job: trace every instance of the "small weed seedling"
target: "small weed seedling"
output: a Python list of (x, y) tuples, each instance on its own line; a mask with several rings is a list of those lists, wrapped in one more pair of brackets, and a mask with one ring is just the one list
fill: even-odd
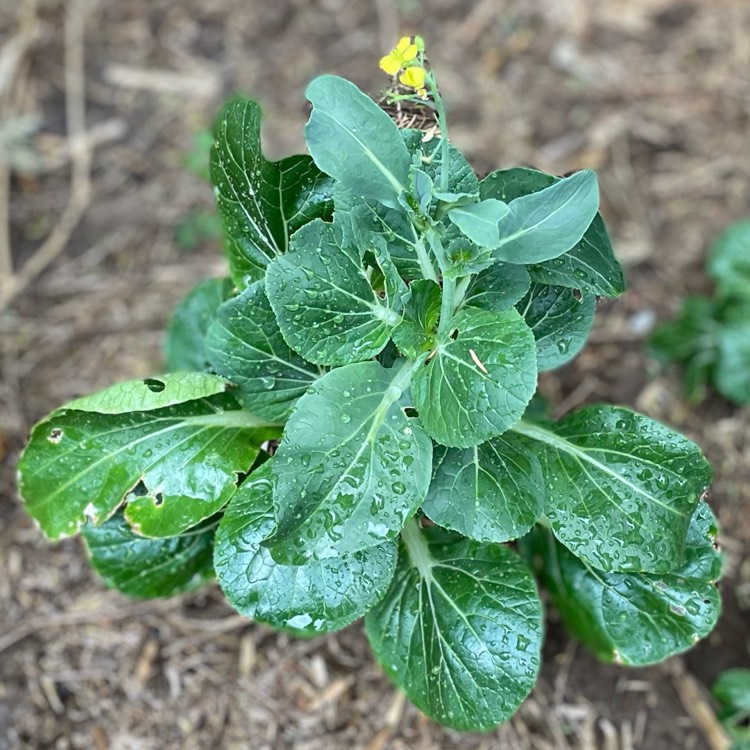
[(710, 251), (707, 267), (708, 275), (716, 282), (714, 297), (693, 296), (684, 300), (681, 311), (674, 320), (664, 324), (653, 333), (650, 345), (655, 356), (663, 362), (674, 361), (682, 366), (684, 387), (690, 399), (697, 403), (704, 398), (707, 386), (711, 384), (725, 398), (737, 404), (750, 404), (750, 219), (745, 219), (730, 226), (719, 236)]
[(428, 133), (402, 128), (349, 81), (332, 76), (317, 77), (306, 90), (313, 109), (304, 133), (310, 153), (269, 163), (260, 151), (260, 107), (245, 99), (230, 100), (218, 117), (210, 166), (232, 279), (204, 281), (180, 304), (169, 327), (167, 348), (170, 373), (121, 384), (60, 407), (35, 427), (20, 463), (20, 490), (28, 511), (52, 540), (82, 532), (94, 566), (107, 584), (135, 597), (168, 596), (196, 587), (215, 574), (227, 599), (243, 615), (293, 633), (318, 634), (342, 628), (361, 617), (377, 660), (417, 707), (441, 723), (463, 730), (487, 730), (508, 719), (532, 689), (539, 669), (544, 617), (533, 568), (572, 632), (604, 661), (645, 666), (687, 649), (713, 629), (720, 609), (715, 520), (702, 498), (711, 478), (709, 467), (696, 444), (645, 416), (614, 406), (591, 406), (552, 423), (530, 407), (539, 371), (559, 367), (580, 351), (592, 323), (597, 295), (614, 297), (623, 291), (623, 279), (598, 211), (598, 179), (588, 170), (562, 179), (527, 168), (497, 171), (480, 180), (449, 138), (443, 103), (420, 38), (404, 38), (380, 64), (394, 78), (388, 104), (396, 111), (418, 107), (434, 117)]
[(734, 743), (729, 750), (750, 750), (750, 670), (739, 668), (733, 668), (721, 673), (712, 688), (712, 692), (720, 707), (718, 716)]

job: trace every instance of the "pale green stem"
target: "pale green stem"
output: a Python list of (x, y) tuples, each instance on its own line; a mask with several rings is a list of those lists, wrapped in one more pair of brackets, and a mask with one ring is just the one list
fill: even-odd
[(430, 579), (432, 575), (431, 572), (434, 562), (430, 555), (428, 546), (420, 530), (419, 523), (416, 518), (411, 518), (401, 532), (401, 537), (407, 549), (410, 559), (419, 572), (420, 576), (425, 579)]
[(438, 276), (435, 270), (432, 262), (429, 256), (422, 237), (417, 235), (415, 231), (415, 248), (421, 271), (423, 278), (431, 280), (438, 283)]
[(458, 308), (464, 300), (465, 296), (472, 278), (471, 274), (470, 274), (459, 279), (456, 288), (454, 304), (455, 308)]

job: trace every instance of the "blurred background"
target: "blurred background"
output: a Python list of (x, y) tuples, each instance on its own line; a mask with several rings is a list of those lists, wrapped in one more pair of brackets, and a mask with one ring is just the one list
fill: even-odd
[[(0, 747), (110, 750), (180, 748), (427, 750), (438, 748), (715, 750), (728, 747), (705, 689), (726, 666), (746, 666), (750, 597), (750, 414), (712, 395), (698, 407), (687, 405), (676, 371), (663, 371), (643, 352), (652, 326), (673, 314), (685, 294), (712, 292), (703, 269), (709, 240), (729, 222), (750, 214), (750, 4), (745, 0), (372, 0), (0, 0)], [(598, 664), (563, 633), (552, 611), (539, 686), (510, 723), (489, 735), (460, 735), (432, 724), (404, 702), (374, 664), (360, 626), (314, 641), (293, 641), (234, 615), (213, 587), (173, 601), (132, 602), (103, 588), (90, 571), (78, 539), (49, 546), (20, 508), (14, 487), (16, 458), (32, 423), (63, 402), (121, 380), (161, 371), (163, 327), (173, 305), (201, 277), (226, 274), (206, 172), (212, 118), (225, 96), (241, 91), (263, 104), (265, 150), (275, 158), (303, 149), (304, 89), (311, 78), (325, 71), (345, 76), (376, 97), (386, 83), (376, 63), (406, 33), (422, 34), (450, 111), (451, 135), (479, 172), (526, 163), (557, 174), (584, 167), (599, 171), (604, 215), (628, 280), (628, 292), (617, 301), (603, 301), (589, 345), (569, 367), (544, 377), (541, 387), (558, 414), (598, 400), (629, 405), (685, 431), (705, 449), (717, 475), (709, 501), (722, 522), (728, 573), (722, 585), (726, 611), (716, 632), (689, 655), (637, 672)]]

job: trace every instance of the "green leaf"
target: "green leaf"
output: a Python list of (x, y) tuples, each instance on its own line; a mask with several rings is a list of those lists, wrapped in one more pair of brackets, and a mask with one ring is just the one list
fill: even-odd
[(305, 94), (314, 107), (305, 130), (305, 138), (311, 155), (317, 166), (357, 194), (392, 208), (398, 208), (398, 196), (407, 189), (410, 157), (396, 125), (384, 111), (353, 84), (339, 77), (327, 75), (313, 79)]
[(273, 462), (276, 485), (274, 493), (279, 523), (278, 531), (266, 543), (277, 562), (292, 564), (348, 554), (379, 544), (397, 534), (425, 497), (430, 482), (432, 445), (417, 420), (406, 416), (401, 401), (403, 392), (408, 388), (412, 363), (398, 364), (391, 370), (387, 370), (374, 361), (337, 368), (319, 379), (299, 401), (286, 426), (282, 440)]
[(750, 321), (743, 324), (727, 325), (719, 329), (716, 333), (716, 339), (718, 347), (718, 359), (714, 371), (714, 379), (717, 390), (726, 398), (738, 404), (745, 404), (750, 403)]
[(205, 523), (181, 535), (164, 539), (148, 539), (135, 535), (125, 520), (122, 513), (118, 513), (101, 526), (83, 525), (82, 532), (92, 565), (108, 587), (116, 589), (129, 596), (141, 598), (168, 597), (197, 588), (214, 577), (212, 560), (214, 534), (216, 523), (209, 518)]
[(413, 193), (419, 207), (420, 212), (424, 215), (429, 215), (433, 194), (433, 183), (432, 179), (427, 173), (420, 169), (412, 169), (410, 174), (413, 188)]
[(216, 372), (238, 385), (234, 394), (244, 407), (258, 416), (274, 422), (284, 422), (296, 401), (320, 374), (319, 370), (289, 348), (282, 336), (261, 282), (256, 282), (240, 295), (222, 305), (208, 334), (206, 345), (210, 361)]
[(439, 444), (454, 447), (471, 447), (502, 433), (520, 419), (536, 388), (536, 355), (533, 335), (515, 309), (498, 312), (463, 309), (452, 319), (449, 333), (438, 345), (434, 355), (422, 359), (412, 378), (412, 392), (420, 420), (428, 434)]
[(359, 618), (384, 596), (395, 571), (397, 546), (393, 540), (347, 556), (320, 561), (312, 561), (300, 566), (281, 565), (275, 562), (266, 548), (259, 545), (277, 529), (272, 498), (271, 461), (267, 463), (246, 480), (231, 500), (217, 532), (215, 547), (215, 564), (218, 580), (227, 599), (240, 613), (276, 628), (291, 628), (312, 633), (322, 633), (342, 628)]
[(536, 489), (545, 484), (541, 466), (534, 455), (517, 447), (502, 435), (472, 448), (446, 448), (438, 445), (434, 450), (432, 483), (421, 508), (436, 524), (481, 542), (506, 542), (523, 536), (536, 522), (544, 511), (544, 498)]
[[(598, 183), (594, 172), (584, 169), (537, 192), (519, 197), (509, 203), (509, 212), (499, 227), (500, 236), (499, 243), (493, 247), (493, 255), (497, 260), (519, 264), (530, 264), (557, 258), (572, 249), (582, 238), (597, 213), (599, 201)], [(494, 173), (484, 179), (480, 185), (482, 199), (499, 198)]]
[[(711, 691), (720, 705), (718, 716), (733, 738), (739, 742), (750, 741), (750, 669), (735, 668), (723, 671), (713, 685)], [(732, 750), (742, 750), (743, 745), (733, 745)]]
[(435, 341), (435, 336), (441, 308), (441, 290), (438, 284), (429, 280), (417, 280), (410, 285), (404, 308), (402, 321), (395, 329), (392, 334), (394, 342), (405, 356), (415, 359), (432, 348)]
[[(448, 154), (448, 192), (455, 201), (467, 196), (478, 196), (480, 187), (479, 181), (470, 164), (459, 149), (449, 142), (447, 150)], [(439, 186), (443, 157), (442, 142), (439, 138), (424, 142), (420, 136), (416, 141), (421, 154), (422, 168), (432, 178), (434, 185)], [(439, 189), (435, 196), (439, 198), (441, 194), (447, 192)], [(449, 196), (443, 195), (443, 200)]]
[(266, 266), (273, 258), (286, 251), (289, 238), (294, 231), (315, 218), (330, 219), (333, 207), (332, 200), (333, 181), (319, 170), (308, 155), (291, 156), (278, 162), (267, 161), (262, 154), (260, 140), (260, 108), (258, 103), (239, 97), (227, 103), (220, 112), (215, 129), (215, 142), (211, 155), (211, 177), (215, 190), (218, 211), (223, 227), (232, 279), (240, 289), (263, 277)]
[(510, 210), (509, 206), (501, 201), (489, 197), (479, 202), (451, 209), (448, 213), (448, 218), (473, 242), (481, 247), (492, 249), (496, 248), (500, 241), (500, 231), (499, 222), (507, 216)]
[(587, 293), (576, 295), (573, 290), (559, 286), (549, 286), (533, 283), (525, 296), (516, 306), (533, 333), (536, 340), (538, 371), (551, 370), (564, 364), (574, 358), (583, 347), (592, 325), (596, 308), (596, 300), (592, 294)]
[(513, 264), (495, 263), (492, 267), (485, 269), (472, 278), (463, 301), (463, 306), (494, 312), (500, 312), (512, 307), (521, 300), (529, 289), (531, 283), (529, 275), (525, 267)]
[(709, 274), (717, 283), (721, 296), (736, 294), (745, 297), (750, 297), (750, 219), (744, 219), (728, 226), (715, 242), (710, 251), (707, 269)]
[(203, 398), (225, 392), (231, 386), (226, 380), (213, 374), (194, 372), (178, 372), (142, 379), (131, 380), (110, 386), (94, 394), (76, 399), (65, 405), (62, 409), (91, 412), (113, 415), (136, 411), (148, 411)]
[(414, 521), (404, 529), (396, 574), (386, 598), (368, 613), (365, 620), (368, 639), (381, 666), (419, 709), (439, 722), (459, 730), (485, 731), (508, 719), (532, 689), (539, 669), (542, 634), (542, 609), (532, 575), (514, 552), (502, 546), (476, 543), (436, 527), (420, 531)]
[[(615, 257), (602, 218), (598, 213), (580, 241), (558, 258), (530, 266), (529, 270), (534, 281), (545, 284), (585, 289), (595, 294), (614, 298), (625, 290), (622, 271)], [(561, 179), (533, 169), (516, 168), (493, 172), (482, 182), (481, 197), (494, 197), (508, 203), (520, 197), (540, 191), (558, 182)]]
[(221, 509), (236, 489), (237, 475), (250, 469), (263, 441), (278, 435), (278, 428), (271, 428), (247, 412), (239, 410), (233, 397), (223, 393), (158, 409), (115, 414), (102, 414), (62, 407), (35, 426), (19, 464), (19, 489), (29, 514), (38, 521), (44, 533), (53, 540), (75, 534), (87, 519), (96, 526), (105, 522), (126, 501), (125, 515), (135, 532), (144, 536), (175, 536)]
[(209, 367), (205, 347), (205, 337), (222, 303), (231, 297), (234, 284), (228, 279), (208, 279), (197, 284), (181, 301), (175, 308), (168, 325), (165, 343), (165, 355), (168, 371), (206, 371)]
[(269, 266), (266, 279), (266, 291), (283, 336), (290, 346), (311, 362), (324, 365), (340, 365), (373, 357), (383, 349), (400, 317), (395, 308), (401, 306), (398, 299), (381, 300), (373, 289), (360, 259), (358, 250), (342, 244), (342, 234), (337, 225), (314, 221), (295, 234), (292, 239), (292, 252), (277, 259)]
[(654, 420), (623, 408), (591, 406), (579, 411), (548, 427), (521, 422), (512, 428), (520, 447), (538, 456), (546, 479), (546, 513), (556, 537), (575, 554), (593, 566), (605, 571), (669, 573), (682, 563), (684, 542), (690, 520), (697, 503), (711, 480), (711, 470), (699, 448), (688, 439)]
[[(445, 252), (446, 266), (443, 272), (443, 277), (457, 279), (465, 276), (477, 274), (496, 264), (491, 251), (472, 242), (466, 235), (462, 233), (457, 225), (449, 223), (444, 230), (442, 241)], [(522, 269), (525, 273), (525, 268), (521, 266), (510, 266), (510, 264), (498, 264)]]
[(687, 650), (714, 628), (720, 611), (720, 596), (715, 584), (721, 574), (721, 559), (715, 548), (716, 526), (710, 510), (705, 503), (700, 503), (691, 522), (686, 542), (686, 562), (671, 574), (657, 575), (641, 573), (605, 573), (581, 561), (545, 532), (543, 579), (568, 629), (603, 661), (614, 661), (635, 666), (647, 666)]

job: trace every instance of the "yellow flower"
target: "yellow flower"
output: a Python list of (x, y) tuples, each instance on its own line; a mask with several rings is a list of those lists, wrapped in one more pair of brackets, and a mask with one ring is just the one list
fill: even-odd
[(404, 70), (399, 77), (399, 80), (403, 85), (416, 90), (422, 95), (422, 93), (425, 89), (425, 81), (426, 73), (424, 68), (420, 66), (411, 66)]
[(417, 45), (412, 42), (411, 37), (406, 36), (401, 38), (393, 50), (387, 55), (380, 59), (380, 68), (390, 75), (394, 75), (400, 71), (406, 63), (410, 62), (416, 58), (419, 50)]

